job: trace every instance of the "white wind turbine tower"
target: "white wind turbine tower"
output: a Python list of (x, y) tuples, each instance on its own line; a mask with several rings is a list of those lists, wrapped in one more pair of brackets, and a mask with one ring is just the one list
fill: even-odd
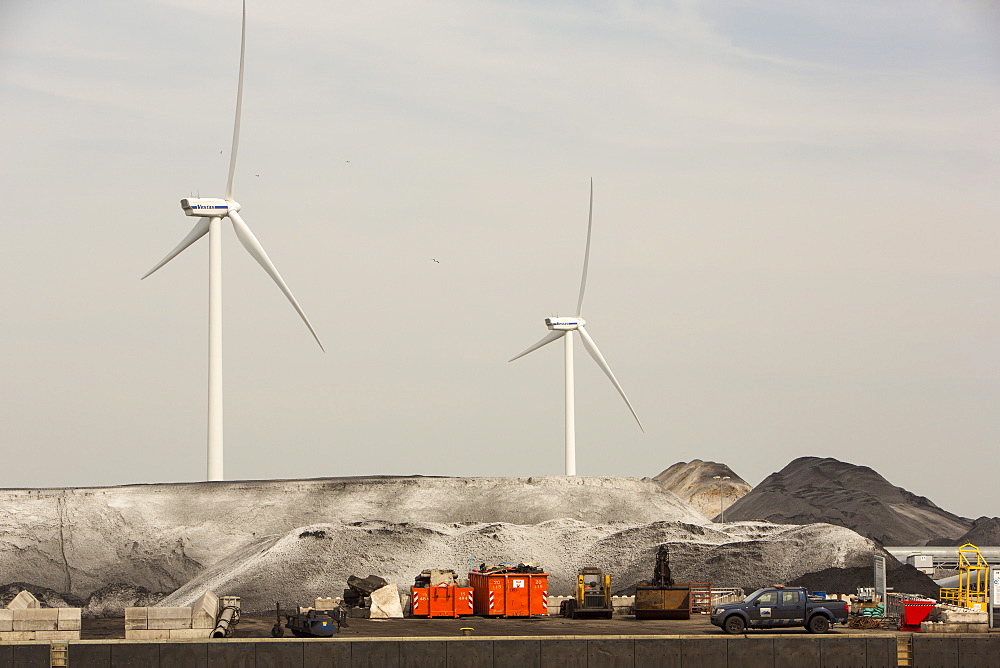
[(223, 480), (223, 400), (222, 367), (222, 319), (221, 226), (223, 218), (229, 218), (239, 240), (251, 256), (260, 264), (289, 300), (323, 350), (322, 344), (305, 314), (259, 242), (239, 214), (241, 207), (234, 199), (234, 177), (237, 159), (243, 91), (246, 22), (245, 0), (243, 6), (240, 63), (235, 120), (227, 186), (224, 198), (190, 198), (179, 201), (186, 215), (197, 217), (198, 221), (188, 235), (162, 260), (141, 278), (148, 277), (207, 233), (209, 237), (209, 379), (208, 402), (208, 455), (207, 480)]
[(625, 402), (642, 431), (642, 426), (631, 404), (593, 339), (585, 329), (586, 322), (582, 316), (582, 308), (587, 279), (591, 243), (593, 204), (593, 182), (591, 178), (590, 191), (590, 210), (588, 220), (588, 231), (580, 292), (576, 316), (572, 317), (551, 317), (544, 320), (550, 332), (538, 342), (510, 360), (511, 362), (563, 337), (565, 342), (565, 473), (569, 476), (576, 475), (575, 438), (575, 409), (573, 359), (573, 331), (578, 332), (587, 351), (609, 378)]

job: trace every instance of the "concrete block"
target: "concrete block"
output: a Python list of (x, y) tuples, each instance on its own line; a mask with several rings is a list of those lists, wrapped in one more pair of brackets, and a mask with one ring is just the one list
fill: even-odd
[(930, 633), (959, 633), (963, 634), (970, 633), (989, 633), (989, 628), (988, 623), (984, 621), (979, 623), (961, 622), (932, 622), (926, 621), (921, 623), (921, 632)]
[(58, 609), (54, 608), (22, 608), (12, 610), (13, 615), (12, 622), (13, 631), (37, 631), (41, 630), (52, 631), (57, 630), (58, 614)]
[(0, 633), (0, 641), (5, 642), (29, 641), (35, 639), (35, 631), (4, 631)]
[(220, 609), (226, 607), (233, 607), (239, 610), (241, 607), (241, 601), (240, 597), (236, 596), (220, 596), (219, 599)]
[(29, 592), (25, 590), (21, 590), (7, 606), (8, 609), (40, 608), (41, 606), (38, 600)]
[(54, 631), (35, 631), (35, 640), (44, 641), (59, 641), (80, 640), (80, 630), (66, 630), (64, 631), (56, 630)]
[(949, 605), (937, 605), (930, 620), (943, 622), (947, 623), (951, 622), (968, 623), (988, 623), (988, 612), (984, 610), (980, 610)]
[(169, 629), (151, 630), (144, 630), (138, 629), (136, 630), (125, 630), (125, 636), (127, 640), (164, 640), (169, 639)]
[(203, 628), (194, 628), (190, 629), (169, 629), (168, 631), (170, 639), (204, 639), (210, 637), (211, 629)]
[(214, 628), (219, 612), (219, 598), (210, 590), (206, 590), (200, 598), (196, 601), (192, 607), (192, 621), (191, 628), (203, 628), (207, 629)]
[(314, 602), (314, 609), (321, 610), (334, 610), (339, 604), (342, 598), (338, 597), (317, 597)]
[(0, 632), (5, 631), (12, 631), (13, 629), (12, 625), (13, 611), (9, 609), (0, 609)]
[(370, 618), (375, 619), (403, 618), (402, 606), (396, 583), (390, 583), (385, 586), (372, 592), (371, 597), (371, 613)]
[(148, 628), (147, 623), (147, 607), (125, 607), (125, 630), (144, 630)]
[(192, 607), (157, 607), (153, 606), (147, 608), (147, 628), (151, 630), (174, 629), (188, 629), (192, 628)]
[(547, 602), (548, 614), (555, 616), (559, 615), (562, 601), (576, 598), (571, 596), (553, 596), (549, 595)]
[(57, 608), (57, 631), (81, 631), (81, 608)]

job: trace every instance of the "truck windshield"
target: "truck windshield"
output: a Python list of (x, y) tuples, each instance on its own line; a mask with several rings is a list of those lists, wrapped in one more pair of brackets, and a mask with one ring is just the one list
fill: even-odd
[(743, 600), (744, 603), (748, 603), (752, 601), (755, 597), (765, 590), (765, 588), (761, 588), (746, 596)]

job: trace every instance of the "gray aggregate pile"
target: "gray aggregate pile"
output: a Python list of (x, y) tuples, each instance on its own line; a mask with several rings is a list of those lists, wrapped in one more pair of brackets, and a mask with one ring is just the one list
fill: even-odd
[(671, 466), (653, 478), (704, 515), (717, 520), (720, 513), (751, 491), (751, 486), (726, 465), (717, 462), (695, 459), (690, 462), (679, 462)]
[(708, 520), (655, 481), (612, 477), (449, 478), (374, 477), (136, 485), (98, 488), (0, 490), (0, 570), (9, 581), (22, 581), (84, 599), (92, 592), (115, 582), (156, 592), (173, 591), (213, 565), (262, 541), (266, 543), (310, 524), (381, 520), (391, 523), (424, 522), (486, 522), (535, 524), (558, 518), (570, 518), (584, 522), (650, 522), (662, 519), (704, 524)]
[(672, 571), (677, 581), (711, 582), (716, 586), (738, 586), (751, 589), (791, 578), (832, 565), (846, 567), (870, 564), (875, 544), (849, 530), (831, 525), (793, 526), (753, 522), (703, 526), (684, 522), (620, 523), (592, 524), (570, 519), (556, 519), (533, 525), (497, 523), (362, 522), (312, 525), (257, 541), (217, 563), (162, 601), (161, 605), (188, 606), (206, 589), (241, 596), (245, 610), (264, 615), (277, 600), (307, 602), (318, 596), (338, 595), (351, 575), (361, 572), (377, 574), (398, 585), (401, 592), (407, 592), (415, 576), (427, 568), (450, 568), (461, 574), (468, 571), (470, 564), (529, 561), (537, 562), (549, 575), (550, 595), (571, 594), (579, 567), (596, 566), (611, 572), (613, 588), (621, 591), (651, 576), (658, 545), (669, 543)]
[(971, 528), (972, 521), (943, 510), (927, 499), (893, 485), (872, 469), (828, 458), (802, 457), (791, 462), (779, 472), (773, 473), (724, 512), (727, 520), (761, 520), (778, 523), (799, 524), (826, 522), (846, 527), (886, 545), (924, 545), (935, 538), (959, 538)]
[(978, 547), (985, 546), (1000, 546), (1000, 518), (983, 516), (975, 520), (970, 530), (958, 538), (938, 538), (929, 542), (928, 545), (941, 546), (953, 546), (958, 547), (965, 544), (970, 543)]
[[(855, 594), (859, 587), (874, 587), (874, 573), (872, 565), (852, 568), (828, 568), (817, 572), (805, 574), (787, 583), (790, 586), (801, 586), (813, 591), (832, 593)], [(887, 560), (886, 585), (897, 593), (916, 594), (938, 600), (940, 587), (927, 575), (910, 565), (902, 564), (891, 558)]]

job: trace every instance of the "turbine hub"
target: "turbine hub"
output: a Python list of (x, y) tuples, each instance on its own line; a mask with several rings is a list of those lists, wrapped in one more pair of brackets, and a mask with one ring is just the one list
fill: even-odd
[(218, 198), (187, 198), (179, 200), (186, 216), (208, 217), (225, 217), (231, 211), (239, 211), (241, 207), (235, 201)]
[(573, 331), (586, 324), (584, 319), (579, 317), (551, 317), (545, 319), (545, 323), (549, 330), (569, 331)]

